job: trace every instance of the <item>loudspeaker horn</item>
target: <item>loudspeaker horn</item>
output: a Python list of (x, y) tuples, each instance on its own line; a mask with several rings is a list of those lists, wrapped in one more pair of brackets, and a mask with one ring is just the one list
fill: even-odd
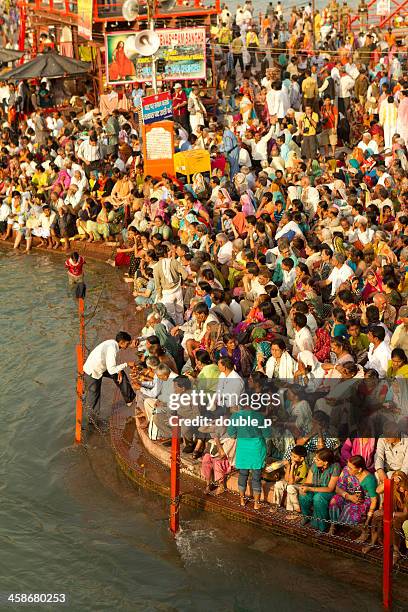
[(143, 30), (135, 34), (135, 48), (138, 53), (143, 56), (151, 56), (155, 54), (158, 50), (160, 46), (160, 39), (157, 33), (151, 30)]
[(122, 7), (122, 12), (123, 18), (127, 21), (134, 21), (137, 17), (139, 12), (138, 9), (138, 4), (137, 0), (125, 0)]
[(131, 60), (133, 60), (140, 54), (136, 46), (136, 37), (137, 36), (133, 35), (127, 38), (124, 43), (124, 53), (127, 58)]

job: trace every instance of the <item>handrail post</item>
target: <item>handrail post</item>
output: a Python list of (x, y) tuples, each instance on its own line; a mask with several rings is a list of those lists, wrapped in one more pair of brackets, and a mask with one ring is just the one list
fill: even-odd
[(171, 460), (170, 504), (170, 530), (175, 535), (179, 530), (179, 516), (180, 504), (179, 500), (180, 488), (180, 429), (178, 416), (171, 415), (174, 423), (172, 431)]
[(384, 481), (383, 522), (383, 534), (384, 539), (383, 552), (383, 606), (385, 610), (391, 610), (392, 604), (392, 568), (393, 546), (393, 540), (392, 536), (393, 530), (393, 480), (386, 478)]

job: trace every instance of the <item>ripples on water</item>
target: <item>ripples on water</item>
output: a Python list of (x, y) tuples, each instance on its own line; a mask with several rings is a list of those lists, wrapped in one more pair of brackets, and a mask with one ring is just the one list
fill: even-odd
[[(20, 255), (0, 250), (0, 324), (2, 341), (0, 357), (0, 592), (66, 592), (71, 611), (196, 611), (251, 612), (271, 610), (340, 610), (345, 587), (308, 566), (316, 565), (316, 551), (305, 549), (305, 561), (299, 565), (299, 559), (285, 559), (285, 551), (298, 549), (291, 543), (221, 518), (183, 510), (183, 530), (174, 541), (167, 529), (167, 504), (148, 492), (134, 489), (115, 466), (107, 438), (93, 438), (89, 449), (73, 447), (75, 352), (77, 321), (76, 303), (68, 291), (62, 258), (51, 254)], [(124, 314), (128, 299), (122, 290), (119, 272), (101, 264), (92, 263), (87, 266), (88, 310), (91, 314), (100, 296), (100, 307), (87, 332), (89, 346), (110, 336), (110, 330), (126, 327)], [(376, 610), (372, 598), (356, 594), (347, 610)]]

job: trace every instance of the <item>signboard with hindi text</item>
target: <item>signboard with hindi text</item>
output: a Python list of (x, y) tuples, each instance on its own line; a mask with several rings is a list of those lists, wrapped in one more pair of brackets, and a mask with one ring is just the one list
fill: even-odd
[[(165, 81), (189, 80), (206, 79), (206, 33), (205, 26), (179, 29), (155, 29), (160, 41), (160, 46), (155, 56), (156, 60), (164, 60), (165, 70), (161, 77)], [(152, 78), (152, 58), (139, 55), (131, 60), (124, 55), (124, 44), (129, 37), (135, 35), (134, 30), (125, 32), (110, 32), (105, 35), (106, 55), (106, 68), (107, 82), (111, 84), (133, 82), (149, 82)]]
[(78, 35), (82, 38), (88, 40), (92, 40), (93, 14), (93, 0), (78, 0), (77, 4), (78, 20)]
[(173, 114), (171, 97), (169, 91), (142, 98), (142, 112), (143, 122), (145, 125), (172, 118)]
[(163, 172), (174, 173), (174, 163), (173, 159), (174, 149), (174, 121), (165, 120), (143, 126), (143, 141), (144, 163), (144, 173), (155, 177), (160, 177)]

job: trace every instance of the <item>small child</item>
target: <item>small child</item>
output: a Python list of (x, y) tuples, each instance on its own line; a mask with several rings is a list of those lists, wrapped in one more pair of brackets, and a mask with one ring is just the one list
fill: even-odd
[(65, 267), (67, 270), (67, 272), (70, 285), (75, 284), (82, 283), (84, 279), (83, 268), (84, 264), (86, 263), (83, 257), (78, 254), (78, 252), (73, 252), (69, 258), (65, 262)]
[(286, 491), (286, 509), (291, 512), (300, 513), (299, 497), (299, 487), (308, 475), (308, 467), (306, 463), (307, 450), (305, 446), (301, 445), (295, 445), (291, 452), (291, 457), (286, 467), (284, 478), (275, 483), (273, 496), (274, 504), (281, 506)]

